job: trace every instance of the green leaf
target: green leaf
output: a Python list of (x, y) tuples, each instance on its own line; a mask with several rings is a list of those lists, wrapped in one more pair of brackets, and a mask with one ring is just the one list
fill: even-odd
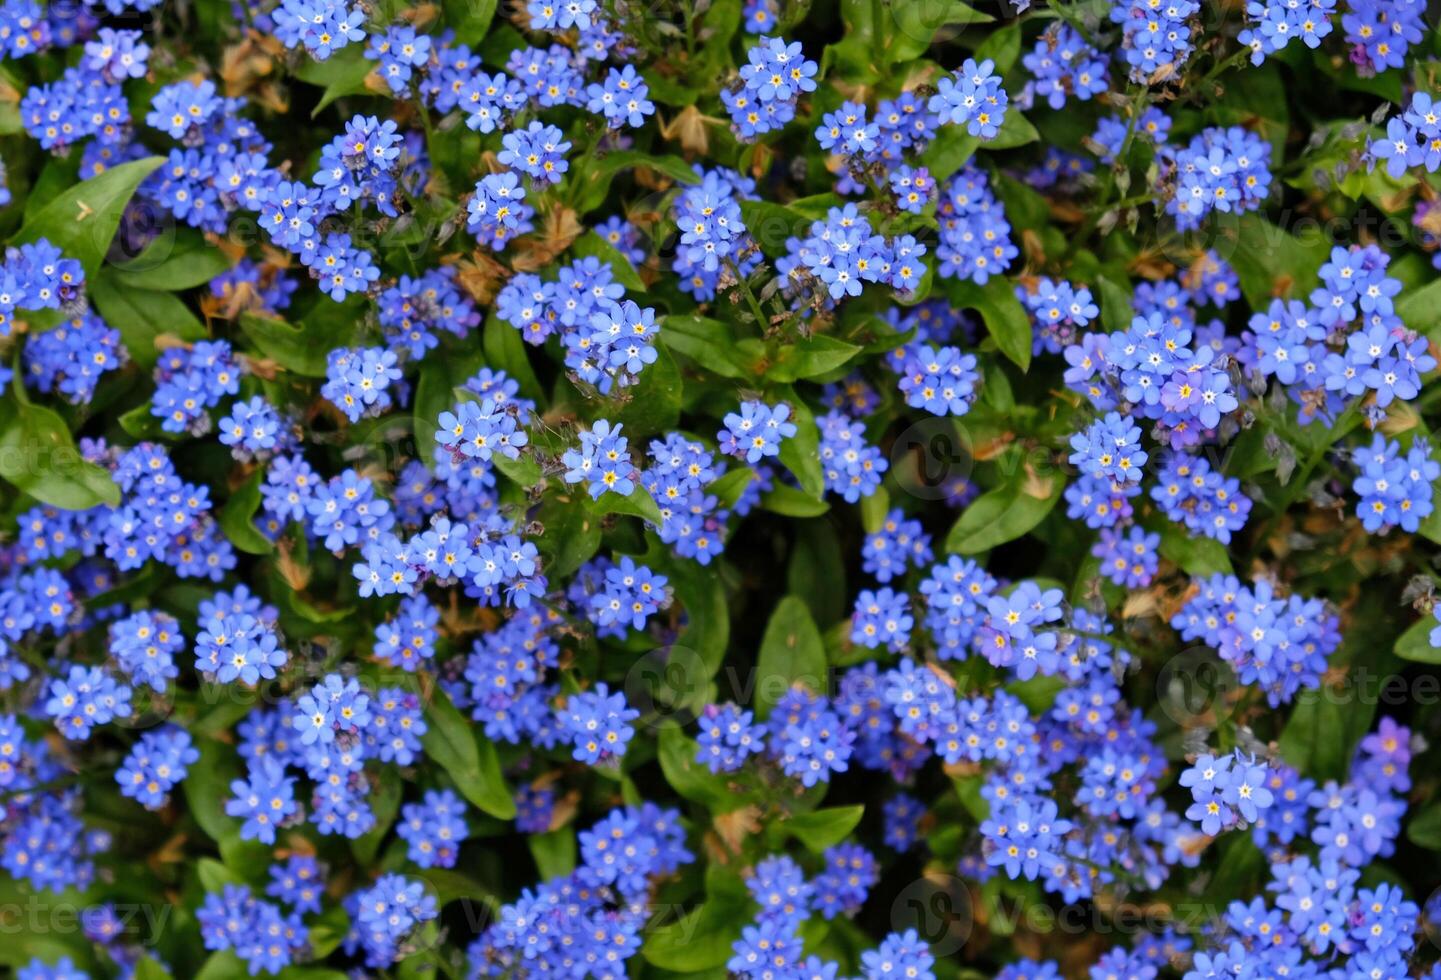
[(848, 590), (846, 584), (846, 563), (834, 528), (828, 520), (804, 520), (795, 523), (795, 542), (787, 564), (786, 585), (788, 591), (803, 598), (818, 622), (834, 623), (848, 613)]
[(786, 241), (792, 237), (804, 237), (813, 220), (783, 205), (763, 200), (741, 200), (739, 204), (746, 229), (767, 256), (778, 258), (786, 255)]
[[(336, 906), (325, 910), (309, 923), (308, 944), (310, 948), (311, 957), (316, 960), (322, 960), (340, 946), (350, 931), (351, 926), (350, 917), (342, 907)], [(394, 782), (394, 780), (382, 780), (382, 782)]]
[(821, 65), (821, 76), (829, 77), (832, 64), (844, 70), (842, 74), (855, 80), (868, 82), (877, 78), (879, 74), (873, 56), (884, 49), (889, 25), (879, 4), (869, 0), (840, 0), (839, 20), (846, 30), (845, 36), (838, 42), (827, 46), (824, 52)]
[(1000, 150), (1016, 148), (1037, 141), (1040, 135), (1033, 125), (1013, 105), (1008, 111), (995, 136), (987, 141), (969, 134), (963, 125), (943, 125), (937, 136), (922, 154), (920, 158), (937, 182), (942, 183), (964, 167), (979, 149)]
[(998, 150), (1013, 149), (1039, 140), (1040, 135), (1033, 124), (1012, 106), (1007, 113), (995, 137), (989, 140), (981, 141), (979, 145), (981, 149)]
[(792, 421), (798, 430), (795, 435), (782, 441), (777, 458), (797, 479), (802, 490), (817, 501), (821, 501), (825, 491), (823, 470), (820, 463), (819, 450), (819, 431), (810, 408), (794, 394), (794, 390), (786, 389), (785, 401), (792, 408)]
[(680, 108), (694, 105), (700, 96), (700, 92), (696, 88), (673, 79), (654, 67), (649, 67), (641, 73), (649, 88), (652, 99), (658, 103), (673, 107)]
[(1042, 675), (1036, 675), (1025, 681), (1016, 681), (1006, 686), (1007, 691), (1021, 700), (1034, 715), (1042, 715), (1050, 710), (1061, 690), (1065, 689), (1067, 685), (1065, 681), (1058, 677)]
[(874, 535), (880, 531), (889, 512), (890, 502), (888, 491), (883, 486), (875, 492), (860, 501), (862, 527), (867, 535)]
[(125, 208), (142, 181), (165, 162), (163, 157), (151, 156), (110, 168), (98, 176), (74, 185), (63, 191), (26, 222), (11, 243), (19, 245), (44, 238), (63, 251), (66, 256), (79, 260), (89, 282), (99, 269), (115, 235)]
[(700, 183), (700, 179), (691, 167), (683, 158), (672, 155), (656, 155), (634, 150), (623, 150), (608, 153), (600, 159), (596, 169), (596, 174), (607, 179), (620, 172), (642, 166), (655, 170), (681, 183), (692, 184)]
[(633, 445), (641, 445), (640, 440), (651, 435), (674, 428), (679, 420), (683, 393), (683, 383), (679, 370), (666, 347), (656, 346), (657, 359), (641, 372), (636, 384), (623, 390), (628, 399), (620, 410), (610, 415), (611, 421), (623, 425), (625, 434)]
[(598, 552), (602, 537), (601, 522), (590, 508), (580, 503), (583, 491), (572, 494), (563, 493), (547, 494), (536, 516), (543, 530), (535, 539), (538, 547), (546, 559), (545, 573), (553, 579), (565, 579)]
[(710, 483), (706, 488), (707, 494), (714, 495), (722, 509), (733, 508), (749, 484), (755, 477), (755, 471), (747, 467), (738, 467), (727, 472)]
[(135, 963), (131, 976), (133, 980), (171, 980), (172, 974), (150, 956), (144, 956)]
[(351, 849), (357, 861), (364, 867), (372, 864), (384, 840), (395, 821), (400, 807), (404, 783), (386, 773), (379, 778), (375, 789), (368, 799), (376, 821), (371, 829), (351, 843)]
[(1052, 220), (1050, 201), (1028, 184), (1000, 173), (993, 178), (993, 187), (1005, 207), (1007, 219), (1015, 229), (1034, 231), (1037, 235), (1044, 236)]
[[(666, 977), (722, 968), (732, 955), (732, 944), (740, 935), (743, 925), (750, 920), (751, 903), (743, 888), (737, 887), (723, 890), (712, 888), (708, 880), (707, 901), (675, 920), (651, 929), (641, 948), (642, 957)], [(707, 879), (716, 879), (719, 873), (708, 873)]]
[(240, 775), (240, 767), (233, 749), (211, 738), (203, 737), (195, 739), (195, 746), (200, 754), (200, 760), (190, 771), (182, 785), (190, 815), (205, 833), (218, 843), (238, 841), (240, 825), (225, 813), (225, 804), (231, 798), (230, 782)]
[(241, 315), (240, 322), (243, 330), (251, 339), (259, 353), (275, 361), (287, 370), (311, 377), (325, 377), (328, 348), (321, 349), (320, 345), (307, 343), (303, 329), (300, 325), (293, 326), (282, 320), (248, 312)]
[(1194, 534), (1168, 521), (1163, 530), (1159, 549), (1161, 556), (1173, 562), (1189, 575), (1196, 577), (1206, 577), (1217, 573), (1231, 574), (1233, 570), (1226, 546), (1213, 538)]
[(1306, 296), (1330, 250), (1330, 239), (1324, 230), (1314, 225), (1308, 228), (1305, 237), (1298, 237), (1276, 226), (1258, 213), (1249, 213), (1242, 215), (1221, 215), (1214, 219), (1212, 248), (1236, 270), (1245, 299), (1254, 309), (1264, 309), (1275, 296)]
[(498, 5), (496, 0), (443, 0), (446, 25), (455, 30), (458, 41), (473, 47), (486, 37)]
[(203, 285), (230, 268), (232, 264), (225, 252), (210, 243), (198, 232), (186, 228), (173, 235), (162, 234), (133, 259), (123, 263), (113, 263), (107, 273), (116, 285), (133, 288), (168, 291), (178, 291)]
[(276, 980), (350, 980), (349, 974), (339, 970), (307, 966), (291, 966), (282, 970), (276, 976)]
[(274, 545), (254, 526), (253, 519), (261, 504), (261, 485), (264, 475), (264, 469), (258, 469), (249, 479), (232, 493), (219, 513), (218, 524), (230, 542), (238, 549), (249, 554), (262, 555), (273, 553)]
[(570, 873), (576, 867), (577, 853), (577, 844), (575, 832), (570, 828), (562, 828), (551, 831), (527, 836), (527, 844), (535, 861), (542, 881), (562, 877)]
[(494, 896), (483, 884), (464, 872), (438, 868), (430, 868), (416, 873), (416, 877), (420, 877), (435, 894), (438, 905), (443, 906), (458, 899), (468, 897), (489, 898)]
[(1437, 279), (1418, 289), (1407, 290), (1396, 298), (1395, 312), (1406, 327), (1423, 334), (1434, 340), (1441, 339), (1441, 279)]
[(277, 572), (272, 571), (273, 594), (286, 629), (303, 637), (311, 637), (319, 635), (335, 635), (337, 631), (342, 631), (356, 627), (355, 610), (349, 607), (321, 609), (299, 593), (291, 590)]
[(840, 843), (851, 834), (863, 816), (865, 806), (857, 804), (847, 806), (827, 808), (799, 814), (783, 820), (774, 825), (781, 831), (798, 841), (813, 853), (819, 853)]
[(622, 495), (612, 491), (605, 492), (600, 497), (592, 500), (587, 496), (587, 506), (595, 515), (617, 514), (638, 517), (658, 527), (664, 523), (664, 518), (658, 506), (647, 490), (637, 485), (629, 495)]
[(992, 31), (976, 49), (974, 57), (978, 63), (990, 58), (995, 64), (995, 73), (1004, 77), (1019, 60), (1021, 45), (1021, 21), (1018, 19)]
[(305, 319), (293, 326), (285, 321), (252, 313), (243, 313), (240, 318), (241, 327), (260, 353), (289, 371), (311, 378), (322, 378), (326, 376), (329, 352), (334, 349), (347, 346), (354, 339), (359, 306), (357, 302), (334, 303), (323, 296)]
[(58, 157), (52, 157), (48, 160), (35, 178), (23, 200), (23, 220), (30, 221), (37, 215), (63, 191), (75, 185), (79, 180), (80, 154), (72, 152)]
[(235, 953), (223, 949), (210, 955), (196, 975), (194, 980), (240, 980), (248, 975), (248, 970), (244, 962)]
[(700, 804), (716, 815), (736, 810), (748, 802), (749, 796), (735, 792), (728, 777), (723, 774), (714, 773), (705, 765), (697, 761), (698, 744), (686, 735), (675, 724), (668, 724), (660, 730), (657, 741), (657, 759), (667, 783), (681, 797)]
[[(520, 385), (521, 394), (535, 401), (542, 406), (546, 403), (545, 393), (530, 363), (526, 344), (519, 331), (492, 314), (485, 322), (482, 339), (482, 346), (486, 362), (490, 367), (504, 371)], [(467, 370), (464, 377), (455, 374), (453, 386), (464, 383), (478, 369), (478, 364)], [(461, 363), (469, 366), (469, 362), (463, 358)]]
[(1418, 846), (1428, 850), (1441, 851), (1441, 803), (1434, 803), (1410, 819), (1407, 826), (1407, 838)]
[(843, 207), (846, 202), (841, 196), (833, 192), (827, 192), (793, 199), (785, 206), (790, 210), (813, 221), (824, 219), (831, 209)]
[(113, 270), (106, 268), (87, 283), (87, 292), (97, 311), (108, 324), (119, 331), (131, 358), (148, 372), (153, 368), (159, 357), (155, 339), (163, 335), (172, 335), (187, 341), (203, 340), (208, 335), (205, 328), (180, 298), (171, 293), (138, 287), (116, 276)]
[(1409, 661), (1432, 664), (1441, 664), (1441, 649), (1431, 645), (1430, 633), (1439, 626), (1435, 618), (1428, 617), (1420, 620), (1409, 627), (1397, 640), (1394, 649), (1397, 656)]
[(492, 458), (492, 465), (520, 488), (528, 488), (540, 485), (544, 480), (544, 474), (539, 464), (531, 454), (523, 451), (519, 458), (513, 459), (505, 455), (497, 453)]
[(1130, 292), (1105, 276), (1098, 278), (1097, 282), (1101, 321), (1108, 331), (1124, 331), (1129, 329), (1135, 314)]
[(760, 506), (764, 509), (780, 515), (794, 517), (815, 517), (829, 512), (830, 504), (822, 499), (818, 499), (786, 484), (778, 483), (761, 495)]
[(839, 368), (861, 352), (862, 347), (822, 334), (815, 334), (782, 347), (766, 372), (766, 376), (772, 380), (787, 383), (826, 374)]
[(768, 623), (762, 639), (758, 657), (754, 701), (757, 717), (765, 719), (779, 699), (796, 684), (818, 693), (826, 691), (827, 661), (822, 637), (805, 602), (797, 596), (786, 596), (779, 602)]
[(447, 771), (463, 796), (486, 813), (503, 820), (513, 819), (516, 811), (514, 801), (504, 781), (494, 745), (458, 711), (443, 690), (437, 687), (433, 691), (425, 715), (428, 727), (421, 740), (425, 754)]
[(741, 0), (714, 0), (705, 16), (706, 46), (706, 55), (713, 55), (713, 63), (729, 64), (727, 51), (729, 44), (739, 27), (742, 19), (743, 7)]
[(963, 126), (946, 125), (941, 127), (936, 137), (921, 155), (920, 159), (937, 183), (942, 183), (965, 166), (980, 145), (980, 139), (969, 134)]
[(1254, 893), (1255, 888), (1259, 887), (1259, 879), (1268, 867), (1267, 857), (1255, 845), (1250, 834), (1230, 834), (1220, 845), (1221, 858), (1214, 877), (1206, 888), (1205, 897), (1208, 904), (1214, 903), (1215, 907), (1223, 907), (1232, 901)]
[(721, 666), (730, 640), (730, 619), (726, 591), (720, 577), (713, 568), (704, 567), (693, 561), (676, 556), (652, 537), (651, 547), (646, 551), (644, 564), (667, 576), (676, 596), (686, 613), (686, 625), (676, 640), (676, 645), (695, 651), (699, 656), (707, 672), (707, 679), (714, 676)]
[(1013, 284), (1002, 276), (992, 276), (983, 287), (969, 281), (963, 282), (949, 281), (945, 289), (957, 307), (974, 309), (980, 312), (990, 335), (1001, 352), (1024, 371), (1028, 370), (1031, 361), (1033, 340), (1031, 321), (1015, 293)]
[(228, 885), (242, 884), (243, 880), (222, 863), (211, 858), (201, 858), (197, 864), (197, 875), (204, 891), (208, 893), (219, 893)]
[(1043, 520), (1061, 497), (1064, 481), (1053, 477), (1048, 483), (1030, 487), (1029, 493), (1023, 481), (1014, 481), (985, 493), (970, 504), (958, 519), (947, 536), (945, 547), (947, 551), (968, 555), (978, 554), (1025, 535)]
[(1375, 700), (1353, 697), (1324, 688), (1303, 691), (1298, 697), (1279, 740), (1281, 756), (1303, 774), (1317, 780), (1344, 780), (1356, 744), (1369, 728), (1376, 708)]
[(884, 36), (881, 60), (888, 64), (895, 64), (917, 58), (929, 48), (942, 28), (992, 22), (994, 18), (959, 0), (893, 0), (881, 16), (890, 18), (892, 22), (885, 31), (881, 32)]
[[(655, 155), (635, 150), (617, 150), (595, 159), (583, 160), (575, 169), (577, 210), (584, 214), (597, 207), (605, 200), (616, 175), (640, 167), (647, 167), (680, 183), (690, 184), (699, 183), (699, 178), (682, 157), (668, 155)], [(654, 78), (656, 73), (649, 73), (648, 78)], [(652, 96), (658, 98), (657, 92), (653, 90)]]
[(752, 375), (749, 363), (736, 349), (736, 341), (729, 326), (717, 320), (692, 315), (673, 315), (663, 318), (659, 334), (660, 341), (672, 350), (690, 357), (707, 371), (728, 378), (739, 379)]
[(474, 350), (465, 355), (457, 357), (433, 356), (427, 358), (421, 363), (413, 401), (413, 430), (420, 458), (433, 467), (433, 451), (441, 413), (453, 410), (457, 402), (456, 387), (462, 384), (484, 363), (482, 357)]
[(102, 504), (119, 505), (120, 490), (106, 470), (83, 459), (73, 440), (69, 428), (59, 415), (44, 406), (6, 399), (0, 402), (0, 478), (43, 503), (67, 510), (82, 510)]
[(592, 230), (578, 239), (571, 247), (572, 254), (578, 257), (594, 257), (611, 268), (613, 279), (629, 290), (640, 293), (647, 289), (629, 259), (614, 246)]
[(366, 78), (378, 63), (365, 58), (363, 46), (352, 43), (323, 61), (307, 60), (293, 73), (304, 82), (324, 88), (322, 96), (312, 113), (312, 118), (337, 99), (348, 95), (365, 94), (378, 95), (366, 87)]
[[(231, 951), (225, 950), (211, 954), (193, 980), (254, 980), (244, 961)], [(290, 966), (275, 974), (275, 980), (347, 980), (347, 975), (341, 971), (316, 967)]]

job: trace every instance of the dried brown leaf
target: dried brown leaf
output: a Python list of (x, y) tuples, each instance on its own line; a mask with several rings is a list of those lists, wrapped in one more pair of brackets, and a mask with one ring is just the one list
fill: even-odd
[(737, 810), (716, 816), (713, 822), (714, 836), (725, 848), (729, 854), (719, 853), (715, 855), (721, 863), (727, 863), (729, 858), (739, 854), (746, 839), (757, 833), (761, 829), (760, 810), (756, 805), (748, 805)]
[(463, 288), (480, 304), (489, 304), (510, 276), (510, 270), (487, 253), (477, 249), (469, 258), (456, 263), (456, 271), (457, 279)]
[(516, 270), (532, 272), (542, 269), (569, 247), (584, 230), (574, 210), (559, 205), (545, 215), (538, 231), (515, 240), (512, 248), (515, 253), (513, 264)]
[(667, 140), (678, 140), (683, 150), (689, 153), (704, 155), (709, 152), (709, 138), (707, 125), (722, 121), (703, 115), (696, 106), (690, 105), (682, 109), (670, 122), (661, 124), (661, 136)]

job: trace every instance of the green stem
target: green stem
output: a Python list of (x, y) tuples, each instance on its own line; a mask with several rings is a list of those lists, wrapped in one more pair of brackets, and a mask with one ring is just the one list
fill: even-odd
[[(1350, 432), (1354, 422), (1359, 416), (1360, 398), (1353, 400), (1337, 419), (1330, 432), (1330, 437), (1310, 453), (1298, 471), (1293, 474), (1290, 483), (1286, 486), (1283, 500), (1278, 504), (1255, 540), (1259, 545), (1270, 537), (1277, 524), (1297, 501), (1304, 492), (1312, 474), (1335, 445)], [(1272, 428), (1277, 430), (1290, 427), (1273, 424)]]
[(1237, 67), (1251, 57), (1251, 49), (1243, 48), (1227, 58), (1218, 60), (1201, 80), (1197, 84), (1196, 88), (1200, 88), (1212, 82), (1223, 73), (1233, 67)]
[(1087, 217), (1080, 231), (1071, 238), (1064, 257), (1069, 260), (1084, 241), (1088, 241), (1103, 215), (1110, 210), (1153, 202), (1153, 194), (1149, 193), (1124, 199), (1116, 204), (1109, 202), (1116, 183), (1116, 166), (1128, 167), (1127, 159), (1135, 138), (1140, 117), (1151, 102), (1149, 90), (1143, 87), (1135, 91), (1131, 101), (1131, 109), (1123, 142), (1116, 156), (1115, 164), (1107, 168), (1098, 202), (1086, 211)]
[(696, 43), (694, 24), (694, 7), (693, 0), (681, 0), (681, 4), (684, 21), (684, 31), (688, 55), (694, 56)]
[(1098, 216), (1106, 211), (1123, 209), (1153, 202), (1155, 194), (1148, 193), (1121, 199), (1112, 203), (1098, 204), (1086, 209), (1086, 214)]
[(431, 158), (432, 166), (434, 163), (434, 131), (428, 108), (425, 104), (422, 96), (417, 92), (415, 96), (415, 103), (424, 133), (427, 155)]
[(743, 292), (750, 310), (763, 334), (767, 327), (767, 320), (764, 313), (747, 280), (742, 274), (733, 260), (727, 259), (727, 264), (736, 280), (739, 287)]

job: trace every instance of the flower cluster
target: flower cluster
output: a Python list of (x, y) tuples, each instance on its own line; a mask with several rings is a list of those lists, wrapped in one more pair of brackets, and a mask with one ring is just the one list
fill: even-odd
[(1233, 755), (1217, 757), (1207, 754), (1201, 755), (1192, 766), (1179, 775), (1180, 785), (1189, 789), (1194, 802), (1186, 811), (1187, 818), (1197, 822), (1206, 835), (1214, 836), (1239, 823), (1254, 823), (1261, 812), (1269, 809), (1273, 802), (1263, 767), (1256, 765), (1254, 758), (1248, 759), (1237, 750)]
[(995, 73), (995, 63), (989, 58), (978, 63), (973, 59), (967, 59), (957, 72), (940, 80), (935, 95), (930, 98), (927, 108), (943, 122), (966, 127), (968, 133), (983, 140), (994, 138), (1004, 123), (1008, 98), (999, 78)]
[(995, 198), (986, 173), (970, 168), (958, 172), (941, 190), (937, 211), (940, 237), (935, 256), (941, 261), (935, 273), (942, 277), (971, 281), (984, 286), (991, 278), (1005, 273), (1020, 252), (1010, 238), (1011, 230), (1003, 204)]
[[(1061, 109), (1070, 98), (1087, 100), (1109, 89), (1107, 61), (1084, 38), (1074, 27), (1059, 21), (1037, 40), (1033, 49), (1022, 58), (1022, 63), (1033, 77), (1030, 87), (1031, 94), (1044, 99), (1052, 109)], [(1125, 8), (1119, 5), (1114, 7), (1112, 15), (1124, 14)]]
[(1336, 0), (1307, 0), (1297, 3), (1278, 2), (1274, 0), (1251, 0), (1247, 4), (1248, 25), (1237, 39), (1251, 48), (1251, 63), (1258, 66), (1270, 55), (1278, 53), (1294, 40), (1299, 39), (1309, 48), (1316, 49), (1333, 30), (1332, 18), (1336, 7)]
[(1165, 5), (1129, 0), (1110, 7), (1110, 20), (1121, 25), (1124, 33), (1121, 50), (1133, 81), (1153, 85), (1178, 76), (1193, 48), (1191, 20), (1202, 9), (1199, 0), (1175, 0)]
[(1302, 688), (1316, 688), (1321, 682), (1321, 675), (1340, 642), (1339, 621), (1320, 599), (1305, 599), (1295, 594), (1280, 598), (1272, 584), (1262, 579), (1248, 588), (1232, 576), (1216, 575), (1195, 583), (1199, 590), (1171, 620), (1184, 639), (1202, 639), (1236, 670), (1243, 683), (1259, 684), (1273, 706), (1291, 701)]
[(797, 102), (801, 94), (815, 91), (818, 65), (804, 56), (801, 42), (790, 42), (778, 37), (763, 37), (747, 52), (747, 63), (740, 69), (740, 86), (723, 91), (721, 99), (730, 115), (732, 126), (740, 139), (747, 140), (781, 128), (795, 117)]
[[(559, 0), (469, 6), (275, 0), (166, 6), (155, 0), (0, 1), (0, 221), (0, 655), (0, 885), (23, 900), (75, 905), (76, 929), (9, 918), (4, 963), (21, 979), (444, 974), (566, 980), (724, 974), (749, 980), (955, 978), (956, 928), (939, 937), (920, 920), (975, 904), (962, 973), (1002, 980), (1439, 977), (1421, 940), (1441, 918), (1441, 899), (1426, 900), (1441, 719), (1420, 702), (1441, 655), (1434, 269), (1441, 260), (1441, 133), (1428, 54), (1441, 49), (1420, 0), (1264, 0), (964, 5), (740, 2), (654, 6)], [(1130, 933), (1006, 928), (1014, 905), (1174, 907), (1188, 895), (1196, 916)]]
[(1209, 128), (1196, 135), (1185, 148), (1164, 148), (1163, 157), (1174, 182), (1174, 193), (1166, 205), (1166, 212), (1173, 216), (1181, 229), (1196, 229), (1206, 216), (1214, 212), (1232, 213), (1255, 210), (1269, 194), (1272, 177), (1270, 170), (1271, 147), (1266, 141), (1239, 127)]

